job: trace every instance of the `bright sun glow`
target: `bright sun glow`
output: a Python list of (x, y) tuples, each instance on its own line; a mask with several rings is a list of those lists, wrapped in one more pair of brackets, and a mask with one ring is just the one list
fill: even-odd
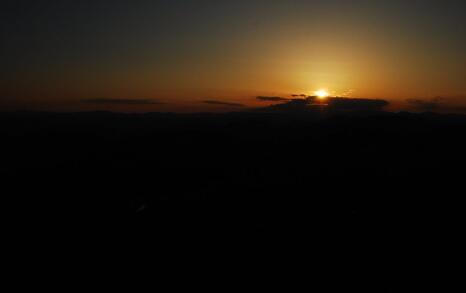
[(316, 90), (315, 95), (320, 99), (324, 99), (328, 97), (329, 95), (329, 94), (326, 90), (322, 89), (317, 91)]

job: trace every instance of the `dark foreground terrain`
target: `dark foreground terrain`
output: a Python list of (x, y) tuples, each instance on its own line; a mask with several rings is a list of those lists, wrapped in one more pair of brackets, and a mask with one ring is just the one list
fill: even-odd
[[(398, 113), (346, 114), (324, 116), (257, 113), (207, 114), (120, 114), (100, 112), (96, 113), (0, 113), (2, 207), (6, 226), (17, 248), (41, 255), (48, 251), (66, 251), (79, 257), (90, 249), (120, 262), (124, 251), (155, 268), (164, 258), (178, 269), (188, 267), (188, 275), (198, 272), (209, 256), (218, 262), (218, 271), (224, 264), (237, 272), (224, 274), (239, 281), (247, 271), (253, 280), (268, 270), (278, 273), (276, 266), (296, 277), (316, 278), (328, 285), (328, 293), (334, 285), (345, 291), (395, 292), (414, 291), (404, 285), (405, 279), (416, 285), (416, 276), (429, 272), (439, 262), (456, 259), (463, 234), (466, 152), (466, 116)], [(425, 275), (420, 281), (424, 286), (434, 281)], [(271, 276), (268, 285), (279, 281)], [(214, 274), (203, 277), (215, 279)]]

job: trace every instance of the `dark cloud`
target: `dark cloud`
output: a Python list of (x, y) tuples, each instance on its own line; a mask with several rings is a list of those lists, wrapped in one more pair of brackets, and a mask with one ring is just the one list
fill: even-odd
[(268, 107), (262, 108), (258, 110), (268, 111), (287, 112), (298, 112), (307, 111), (311, 110), (311, 104), (309, 100), (305, 99), (292, 99), (285, 103), (275, 104)]
[(338, 110), (347, 110), (370, 111), (379, 111), (390, 104), (388, 101), (377, 99), (367, 99), (345, 98), (330, 98), (328, 102), (328, 108)]
[(389, 101), (374, 99), (365, 99), (343, 98), (329, 98), (326, 103), (318, 102), (316, 97), (308, 97), (304, 99), (293, 99), (281, 104), (277, 104), (261, 109), (262, 110), (275, 111), (292, 112), (313, 111), (317, 109), (322, 109), (322, 107), (330, 111), (381, 111), (385, 107), (389, 105)]
[(466, 101), (466, 97), (458, 96), (460, 97), (450, 97), (446, 98), (442, 97), (438, 97), (430, 99), (427, 98), (423, 99), (410, 99), (406, 100), (409, 106), (407, 110), (422, 112), (434, 112), (449, 113), (453, 113), (466, 114), (466, 108), (464, 105), (464, 101)]
[(439, 109), (442, 105), (441, 105), (444, 99), (439, 97), (436, 97), (436, 98), (428, 100), (418, 99), (409, 99), (407, 100), (408, 104), (415, 108), (415, 110), (422, 111), (434, 111)]
[(298, 97), (305, 98), (308, 96), (304, 94), (292, 94), (291, 96), (295, 98), (300, 98)]
[(146, 99), (124, 99), (102, 98), (96, 98), (94, 99), (86, 99), (81, 101), (81, 102), (91, 104), (113, 105), (149, 105), (164, 104), (162, 103), (154, 100)]
[(291, 100), (286, 98), (280, 97), (275, 97), (263, 96), (259, 96), (255, 98), (258, 100), (263, 101), (272, 101), (277, 102), (284, 101), (288, 101)]
[(207, 104), (216, 105), (220, 105), (234, 107), (244, 107), (245, 105), (238, 103), (227, 102), (214, 100), (205, 100), (207, 101), (202, 101), (202, 103)]

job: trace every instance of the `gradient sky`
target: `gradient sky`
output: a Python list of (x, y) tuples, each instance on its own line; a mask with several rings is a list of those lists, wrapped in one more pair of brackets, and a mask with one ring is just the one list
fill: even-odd
[[(196, 0), (127, 0), (49, 0), (45, 1), (7, 0), (2, 2), (0, 10), (0, 107), (7, 109), (57, 110), (84, 110), (103, 109), (137, 111), (200, 111), (217, 109), (223, 105), (200, 103), (205, 100), (225, 101), (253, 106), (257, 104), (254, 97), (260, 95), (312, 94), (317, 89), (324, 88), (335, 95), (369, 98), (384, 98), (396, 105), (408, 99), (430, 99), (439, 95), (457, 106), (466, 104), (466, 2), (462, 0), (355, 0), (351, 1), (271, 0), (226, 1)], [(105, 101), (109, 103), (81, 102), (85, 100)], [(123, 103), (131, 98), (142, 103)], [(150, 103), (146, 100), (156, 100), (165, 104)]]

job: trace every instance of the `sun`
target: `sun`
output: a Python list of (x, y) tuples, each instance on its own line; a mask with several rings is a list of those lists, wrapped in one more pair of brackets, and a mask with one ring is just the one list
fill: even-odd
[(327, 98), (328, 96), (329, 98), (329, 94), (325, 89), (321, 89), (319, 90), (314, 92), (314, 94), (318, 97), (316, 98), (322, 99), (322, 100)]

